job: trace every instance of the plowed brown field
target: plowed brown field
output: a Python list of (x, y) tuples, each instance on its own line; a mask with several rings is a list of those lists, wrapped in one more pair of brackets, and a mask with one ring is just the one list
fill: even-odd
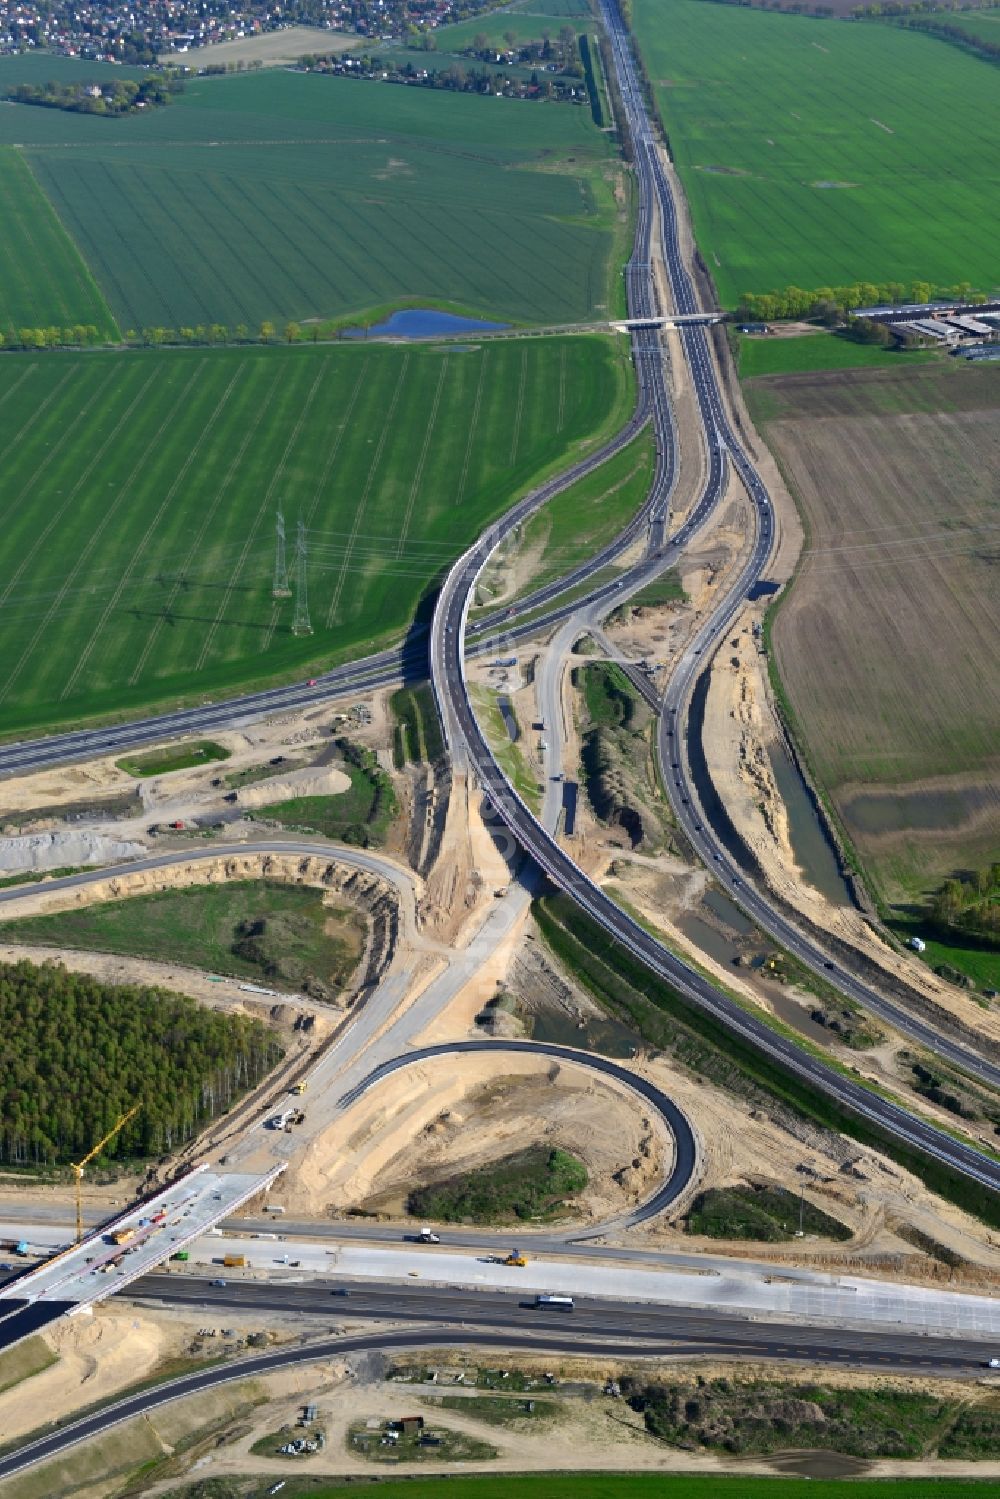
[(769, 377), (747, 382), (749, 404), (794, 491), (808, 532), (795, 581), (777, 614), (773, 635), (777, 666), (814, 769), (887, 898), (937, 884), (952, 868), (996, 858), (1000, 828), (1000, 369), (945, 361), (902, 368)]

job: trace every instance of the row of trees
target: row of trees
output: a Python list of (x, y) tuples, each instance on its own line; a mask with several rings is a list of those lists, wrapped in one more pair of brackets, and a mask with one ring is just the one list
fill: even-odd
[[(270, 343), (279, 339), (278, 328), (274, 322), (265, 320), (254, 329), (243, 323), (232, 327), (218, 323), (209, 325), (183, 326), (178, 329), (156, 326), (127, 330), (123, 340), (129, 345), (149, 347)], [(0, 329), (0, 349), (33, 350), (56, 348), (85, 348), (105, 345), (116, 346), (120, 341), (107, 338), (94, 324), (70, 326), (30, 327)], [(289, 321), (282, 326), (280, 337), (284, 342), (317, 341), (322, 330), (317, 323), (304, 332), (299, 323)]]
[(63, 1164), (82, 1158), (130, 1107), (141, 1102), (141, 1111), (107, 1148), (106, 1155), (122, 1159), (156, 1156), (180, 1146), (264, 1077), (284, 1053), (274, 1033), (260, 1021), (205, 1009), (188, 997), (133, 985), (107, 985), (88, 975), (71, 973), (54, 963), (0, 965), (0, 1035), (4, 1037), (0, 1073), (0, 1160), (17, 1165)]
[(774, 293), (742, 293), (738, 310), (738, 317), (768, 322), (799, 317), (818, 317), (832, 326), (844, 321), (851, 309), (866, 306), (926, 303), (936, 299), (952, 299), (970, 304), (986, 302), (987, 297), (966, 281), (950, 287), (936, 287), (930, 282), (916, 280), (909, 282), (865, 283), (861, 282), (835, 287), (827, 286), (808, 290), (792, 285)]
[(96, 325), (77, 324), (72, 326), (24, 327), (16, 329), (12, 327), (0, 331), (0, 348), (19, 349), (39, 349), (59, 347), (85, 347), (96, 346), (106, 341)]

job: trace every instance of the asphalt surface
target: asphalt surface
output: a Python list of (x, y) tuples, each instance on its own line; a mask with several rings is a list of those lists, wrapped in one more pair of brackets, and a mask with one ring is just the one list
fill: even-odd
[[(528, 1052), (583, 1067), (608, 1077), (644, 1099), (660, 1116), (674, 1141), (674, 1158), (669, 1175), (650, 1197), (621, 1218), (621, 1226), (637, 1224), (661, 1213), (684, 1191), (694, 1172), (697, 1161), (696, 1140), (689, 1121), (673, 1100), (649, 1080), (605, 1057), (556, 1044), (537, 1042), (515, 1042), (485, 1039), (448, 1042), (413, 1050), (384, 1062), (339, 1100), (339, 1107), (349, 1107), (374, 1085), (399, 1070), (431, 1058), (473, 1053)], [(599, 1237), (609, 1230), (606, 1222), (587, 1232), (573, 1235), (579, 1241), (588, 1237)]]
[(216, 1289), (209, 1278), (157, 1274), (135, 1282), (125, 1294), (131, 1301), (161, 1301), (172, 1306), (211, 1307), (221, 1318), (228, 1310), (246, 1317), (249, 1311), (321, 1316), (335, 1323), (358, 1320), (440, 1322), (477, 1330), (564, 1332), (571, 1318), (573, 1336), (597, 1337), (626, 1346), (645, 1339), (683, 1339), (689, 1343), (755, 1349), (773, 1356), (794, 1355), (813, 1361), (890, 1362), (939, 1370), (981, 1370), (994, 1349), (982, 1338), (937, 1336), (865, 1326), (812, 1327), (779, 1319), (755, 1320), (731, 1311), (577, 1296), (572, 1314), (535, 1307), (536, 1291), (481, 1290), (407, 1282), (389, 1284), (349, 1283), (335, 1277), (302, 1285), (241, 1281)]
[[(400, 889), (410, 889), (410, 883), (405, 873), (394, 868), (390, 861), (359, 849), (314, 840), (279, 838), (233, 843), (194, 844), (190, 849), (173, 849), (117, 865), (99, 866), (44, 881), (45, 893), (69, 889), (179, 864), (253, 855), (290, 855), (303, 858), (327, 859), (363, 869), (391, 881)], [(37, 895), (40, 887), (36, 882), (0, 889), (0, 905), (16, 903)]]
[(408, 1286), (351, 1288), (348, 1299), (335, 1293), (343, 1288), (336, 1283), (289, 1286), (243, 1283), (220, 1289), (188, 1277), (153, 1276), (132, 1286), (127, 1294), (132, 1301), (194, 1307), (220, 1317), (258, 1309), (262, 1314), (313, 1315), (334, 1324), (368, 1320), (416, 1325), (338, 1335), (295, 1346), (241, 1359), (175, 1379), (119, 1401), (30, 1442), (0, 1459), (0, 1481), (127, 1421), (185, 1396), (200, 1394), (233, 1381), (361, 1351), (465, 1346), (634, 1359), (707, 1354), (801, 1361), (813, 1366), (865, 1367), (890, 1372), (975, 1376), (992, 1354), (986, 1345), (968, 1340), (838, 1328), (819, 1330), (775, 1322), (750, 1322), (727, 1316), (577, 1298), (572, 1313), (535, 1309), (533, 1297)]
[[(1000, 1192), (1000, 1163), (857, 1083), (770, 1028), (681, 961), (599, 889), (551, 837), (518, 796), (496, 762), (473, 712), (465, 680), (464, 640), (475, 583), (497, 545), (547, 496), (531, 495), (473, 545), (452, 568), (441, 590), (431, 627), (431, 676), (449, 747), (455, 762), (469, 765), (507, 828), (540, 868), (612, 938), (720, 1026), (814, 1091), (834, 1100), (846, 1112), (990, 1190)], [(682, 657), (674, 690), (688, 692), (702, 657), (721, 640), (736, 609), (766, 568), (774, 537), (773, 511), (768, 491), (734, 435), (726, 417), (704, 329), (691, 325), (680, 331), (708, 448), (708, 475), (701, 495), (667, 551), (680, 550), (709, 517), (725, 489), (728, 459), (732, 461), (750, 497), (756, 521), (751, 555), (737, 584), (720, 604)], [(659, 207), (664, 255), (675, 305), (682, 312), (697, 310), (694, 290), (682, 260), (672, 194), (656, 153), (628, 39), (613, 0), (606, 0), (604, 15), (635, 149), (642, 244), (654, 200)], [(659, 434), (673, 433), (667, 414), (669, 403), (659, 350), (655, 357), (635, 355), (641, 398)], [(627, 273), (630, 313), (650, 311), (653, 289), (647, 265), (634, 256)], [(662, 556), (646, 564), (654, 574), (663, 568)], [(742, 877), (732, 876), (731, 888), (742, 892)], [(935, 1050), (942, 1040), (934, 1033)]]

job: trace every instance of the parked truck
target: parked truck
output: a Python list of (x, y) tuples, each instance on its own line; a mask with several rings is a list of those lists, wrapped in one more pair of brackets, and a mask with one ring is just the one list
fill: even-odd
[(223, 1259), (223, 1264), (224, 1268), (243, 1268), (246, 1264), (245, 1256), (242, 1254), (226, 1254)]

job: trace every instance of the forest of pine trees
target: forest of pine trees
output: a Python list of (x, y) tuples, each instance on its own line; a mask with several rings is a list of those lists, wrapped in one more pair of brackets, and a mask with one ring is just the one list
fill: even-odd
[(203, 1008), (189, 997), (135, 985), (109, 985), (49, 962), (40, 966), (24, 961), (0, 967), (0, 1163), (25, 1166), (63, 1164), (81, 1159), (134, 1103), (142, 1108), (103, 1154), (125, 1160), (156, 1156), (181, 1146), (269, 1071), (284, 1054), (275, 1033), (260, 1021)]

